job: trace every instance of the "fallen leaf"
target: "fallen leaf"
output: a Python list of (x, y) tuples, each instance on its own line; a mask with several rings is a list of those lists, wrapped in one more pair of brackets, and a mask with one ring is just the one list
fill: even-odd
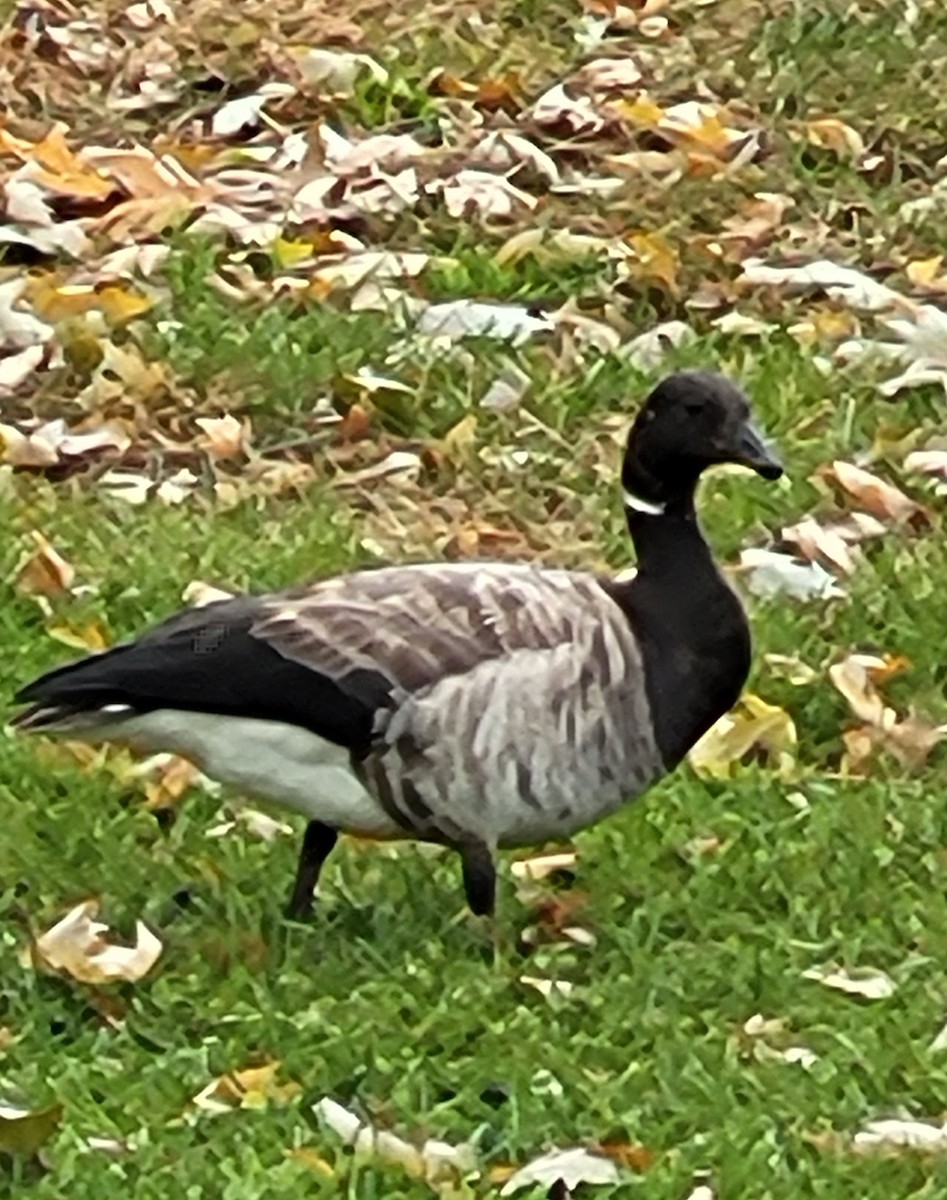
[(467, 1142), (456, 1146), (430, 1138), (419, 1147), (387, 1131), (378, 1129), (329, 1097), (324, 1097), (313, 1106), (313, 1110), (326, 1125), (361, 1157), (399, 1165), (410, 1174), (423, 1179), (431, 1184), (448, 1183), (470, 1175), (476, 1168), (476, 1157), (473, 1145)]
[(845, 739), (848, 750), (845, 764), (849, 770), (859, 771), (873, 752), (879, 748), (891, 753), (905, 768), (916, 769), (923, 765), (935, 747), (947, 737), (947, 724), (936, 725), (911, 712), (904, 720), (884, 701), (876, 684), (903, 665), (903, 660), (881, 658), (871, 655), (851, 654), (842, 661), (829, 667), (829, 679), (845, 699), (861, 726), (847, 735)]
[(240, 421), (229, 413), (219, 417), (199, 417), (194, 420), (204, 435), (199, 443), (214, 460), (224, 460), (242, 456), (248, 452), (250, 440), (250, 425), (248, 420)]
[(36, 369), (46, 356), (46, 348), (41, 345), (32, 345), (0, 359), (0, 394), (14, 392)]
[(192, 1103), (197, 1109), (215, 1115), (225, 1114), (242, 1109), (261, 1110), (266, 1108), (272, 1103), (280, 1105), (288, 1103), (297, 1098), (302, 1091), (302, 1085), (292, 1080), (281, 1083), (276, 1081), (282, 1065), (278, 1060), (263, 1065), (230, 1072), (213, 1080), (193, 1098)]
[(621, 1178), (615, 1162), (609, 1157), (577, 1147), (568, 1149), (554, 1149), (535, 1159), (515, 1172), (506, 1182), (500, 1192), (500, 1196), (509, 1196), (525, 1188), (539, 1185), (551, 1190), (555, 1186), (565, 1187), (568, 1194), (583, 1184), (594, 1185), (611, 1185), (619, 1183)]
[(544, 998), (548, 999), (555, 995), (565, 997), (570, 995), (574, 990), (575, 985), (571, 982), (566, 980), (553, 980), (534, 976), (524, 975), (519, 977), (521, 983), (539, 992)]
[(21, 594), (54, 597), (69, 593), (75, 580), (75, 570), (40, 531), (34, 530), (29, 534), (35, 548), (28, 550), (17, 565), (14, 578), (14, 586)]
[(827, 987), (870, 1000), (889, 999), (896, 992), (897, 984), (883, 971), (868, 967), (847, 969), (830, 966), (807, 969), (802, 974), (803, 978), (819, 982)]
[(242, 808), (237, 811), (233, 820), (225, 821), (206, 830), (205, 837), (216, 838), (227, 836), (242, 825), (251, 836), (266, 842), (271, 842), (280, 836), (291, 836), (294, 832), (293, 827), (256, 810), (246, 808)]
[(631, 235), (626, 239), (630, 254), (623, 264), (623, 273), (627, 276), (645, 283), (657, 282), (671, 295), (678, 295), (678, 282), (677, 277), (680, 266), (680, 260), (677, 251), (666, 238), (659, 234), (643, 232)]
[(449, 215), (456, 218), (468, 219), (475, 213), (487, 218), (510, 219), (522, 210), (532, 210), (538, 203), (536, 198), (516, 187), (507, 178), (484, 171), (463, 169), (448, 179), (432, 181), (425, 190), (430, 194), (440, 194)]
[(689, 752), (688, 761), (697, 774), (709, 778), (729, 778), (735, 765), (754, 749), (762, 750), (782, 775), (790, 772), (794, 765), (797, 736), (794, 723), (788, 713), (750, 693), (745, 693), (733, 710), (722, 717), (712, 726)]
[(866, 147), (861, 135), (849, 125), (837, 118), (829, 117), (810, 121), (806, 125), (806, 134), (810, 143), (821, 148), (828, 149), (841, 158), (859, 159), (864, 155)]
[(754, 595), (769, 598), (782, 594), (801, 600), (834, 598), (844, 596), (845, 592), (836, 582), (831, 575), (815, 562), (804, 563), (793, 556), (759, 548), (749, 548), (741, 552), (739, 570), (746, 574), (748, 590)]
[(947, 1149), (947, 1125), (913, 1119), (888, 1118), (871, 1121), (853, 1137), (852, 1148), (857, 1154), (873, 1154), (907, 1149), (932, 1153), (944, 1153)]
[(60, 1126), (63, 1114), (63, 1105), (57, 1102), (39, 1109), (27, 1110), (0, 1105), (0, 1153), (31, 1158), (52, 1136)]
[(62, 972), (83, 983), (98, 984), (120, 981), (136, 982), (150, 971), (162, 952), (162, 943), (141, 921), (136, 922), (136, 944), (131, 947), (120, 946), (107, 941), (103, 935), (108, 933), (108, 926), (94, 920), (99, 908), (97, 900), (88, 900), (75, 907), (52, 928), (36, 940), (33, 949), (38, 961), (53, 970)]
[(221, 600), (232, 599), (234, 594), (199, 580), (194, 580), (186, 586), (182, 593), (182, 603), (196, 607), (200, 607)]
[(930, 523), (930, 516), (924, 506), (913, 500), (896, 487), (868, 471), (849, 463), (836, 460), (826, 472), (826, 476), (835, 482), (865, 510), (876, 517), (899, 524), (906, 524), (916, 529), (924, 527)]
[(477, 301), (462, 299), (429, 306), (421, 313), (417, 323), (418, 331), (428, 336), (444, 338), (453, 341), (469, 336), (485, 336), (520, 344), (536, 333), (552, 331), (553, 326), (547, 317), (538, 315), (520, 306), (482, 303)]
[(660, 323), (652, 329), (642, 333), (620, 347), (618, 353), (639, 369), (645, 371), (652, 371), (658, 368), (672, 349), (691, 344), (697, 339), (697, 332), (684, 322), (677, 320)]
[(517, 880), (532, 881), (539, 881), (559, 872), (572, 870), (575, 866), (577, 861), (577, 854), (573, 851), (541, 855), (515, 861), (510, 865), (511, 873)]

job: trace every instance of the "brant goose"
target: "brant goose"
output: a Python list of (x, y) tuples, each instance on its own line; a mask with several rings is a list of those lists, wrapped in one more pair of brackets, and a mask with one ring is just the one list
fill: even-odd
[(287, 914), (300, 918), (310, 912), (319, 873), (340, 831), (378, 838), (416, 838), (444, 844), (459, 852), (467, 903), (477, 915), (494, 912), (495, 850), (567, 836), (615, 811), (677, 765), (694, 743), (737, 699), (749, 671), (752, 641), (742, 604), (720, 575), (695, 516), (695, 488), (703, 469), (719, 463), (740, 463), (773, 480), (783, 471), (752, 422), (747, 397), (732, 381), (713, 372), (687, 371), (668, 376), (652, 391), (629, 432), (621, 476), (629, 531), (637, 552), (638, 571), (629, 582), (571, 570), (501, 563), (416, 564), (363, 570), (278, 593), (227, 599), (175, 614), (140, 637), (47, 673), (19, 690), (16, 701), (30, 706), (12, 722), (17, 728), (184, 755), (211, 776), (299, 811), (309, 817)]

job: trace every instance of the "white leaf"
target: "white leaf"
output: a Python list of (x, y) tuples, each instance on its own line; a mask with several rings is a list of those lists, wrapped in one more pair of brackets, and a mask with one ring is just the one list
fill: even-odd
[(509, 218), (520, 208), (533, 209), (538, 202), (535, 198), (511, 184), (506, 178), (486, 171), (462, 169), (449, 179), (432, 181), (426, 188), (427, 193), (441, 193), (448, 212), (451, 216), (459, 218), (468, 215), (469, 210), (474, 210), (487, 217)]
[(853, 1148), (860, 1153), (870, 1153), (898, 1148), (906, 1148), (930, 1151), (947, 1151), (947, 1126), (919, 1120), (890, 1118), (871, 1121), (853, 1138)]
[(431, 336), (458, 340), (467, 336), (487, 336), (519, 344), (535, 333), (551, 331), (554, 327), (547, 317), (533, 315), (524, 308), (514, 305), (491, 304), (465, 299), (459, 299), (430, 306), (420, 316), (417, 326), (419, 332)]
[(293, 96), (297, 90), (289, 84), (271, 83), (265, 85), (255, 93), (226, 102), (212, 117), (211, 128), (213, 135), (220, 137), (234, 136), (246, 127), (254, 127), (260, 124), (263, 109), (267, 102), (277, 97)]
[(0, 345), (19, 349), (37, 345), (43, 345), (51, 339), (54, 333), (53, 327), (31, 314), (15, 307), (26, 286), (26, 279), (22, 277), (14, 277), (0, 284)]
[(29, 377), (42, 360), (45, 354), (45, 348), (41, 345), (32, 345), (0, 360), (0, 392), (11, 392)]
[(511, 865), (511, 872), (515, 879), (536, 881), (541, 880), (558, 871), (570, 869), (576, 865), (577, 857), (575, 852), (569, 851), (537, 856), (531, 858), (515, 861)]
[(726, 335), (745, 336), (759, 336), (776, 330), (780, 327), (772, 322), (768, 322), (755, 317), (731, 311), (711, 321), (710, 325)]
[(743, 265), (742, 280), (753, 285), (785, 287), (792, 291), (808, 290), (819, 288), (839, 297), (851, 307), (871, 311), (880, 311), (894, 307), (904, 308), (908, 302), (900, 293), (876, 281), (866, 274), (851, 267), (840, 265), (827, 260), (819, 260), (799, 266), (785, 267), (770, 266), (760, 259), (748, 259)]
[(600, 1155), (593, 1154), (581, 1147), (562, 1150), (553, 1150), (534, 1160), (516, 1172), (505, 1184), (500, 1192), (500, 1196), (509, 1196), (524, 1188), (539, 1184), (549, 1189), (560, 1182), (570, 1192), (581, 1184), (610, 1185), (620, 1182), (619, 1170), (612, 1160)]
[(575, 984), (566, 980), (553, 980), (526, 975), (520, 976), (520, 982), (537, 990), (541, 995), (547, 999), (554, 995), (567, 996), (573, 992)]
[(872, 968), (854, 968), (850, 971), (844, 968), (836, 968), (830, 966), (809, 969), (803, 972), (803, 978), (817, 981), (828, 987), (871, 1000), (885, 999), (890, 997), (895, 993), (897, 985), (885, 972)]
[(683, 321), (672, 320), (663, 323), (637, 336), (620, 348), (619, 353), (641, 370), (654, 370), (662, 363), (669, 350), (696, 341), (697, 333)]
[(65, 972), (80, 981), (94, 984), (119, 980), (133, 982), (142, 978), (153, 966), (162, 952), (162, 942), (141, 922), (136, 922), (136, 944), (130, 948), (111, 944), (104, 939), (109, 926), (93, 920), (98, 911), (97, 901), (89, 900), (75, 907), (52, 928), (36, 940), (35, 950), (40, 959), (53, 969)]
[(760, 597), (771, 597), (784, 593), (799, 600), (824, 599), (844, 596), (845, 592), (828, 572), (816, 562), (805, 563), (790, 555), (759, 548), (749, 548), (740, 553), (740, 569), (746, 571), (750, 593)]

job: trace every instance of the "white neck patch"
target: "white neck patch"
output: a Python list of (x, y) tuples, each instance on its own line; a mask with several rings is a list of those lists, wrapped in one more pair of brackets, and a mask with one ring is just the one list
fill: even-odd
[(660, 502), (654, 502), (646, 500), (626, 490), (623, 494), (624, 503), (627, 508), (637, 512), (649, 515), (661, 515), (665, 513), (666, 505)]

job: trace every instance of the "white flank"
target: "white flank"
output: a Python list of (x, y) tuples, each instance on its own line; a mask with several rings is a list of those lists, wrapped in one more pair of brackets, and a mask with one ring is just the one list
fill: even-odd
[(349, 752), (301, 727), (274, 721), (161, 708), (101, 727), (101, 739), (129, 743), (133, 748), (153, 752), (173, 752), (189, 759), (213, 779), (232, 784), (245, 792), (280, 803), (337, 828), (381, 837), (402, 833), (351, 771)]
[(648, 501), (625, 490), (623, 494), (624, 503), (626, 507), (638, 512), (650, 515), (662, 515), (665, 511), (665, 504)]

